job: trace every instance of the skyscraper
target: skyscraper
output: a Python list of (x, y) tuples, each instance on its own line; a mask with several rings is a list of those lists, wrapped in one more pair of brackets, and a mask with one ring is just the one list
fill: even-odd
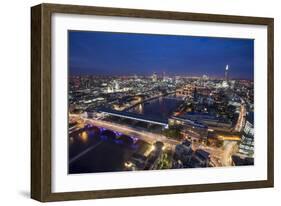
[(114, 88), (115, 90), (119, 90), (120, 88), (118, 81), (114, 80), (113, 84), (114, 82)]
[(228, 70), (229, 70), (229, 66), (227, 63), (225, 70), (225, 80), (228, 84), (229, 77)]
[(157, 73), (154, 72), (152, 76), (152, 81), (155, 82), (157, 81)]

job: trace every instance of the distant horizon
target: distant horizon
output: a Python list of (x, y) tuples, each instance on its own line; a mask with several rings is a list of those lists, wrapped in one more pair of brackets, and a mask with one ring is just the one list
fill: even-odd
[[(78, 76), (89, 76), (106, 77), (133, 77), (137, 75), (120, 75), (100, 74), (70, 74), (69, 77)], [(207, 75), (207, 77), (211, 79), (220, 80), (224, 79), (224, 77), (208, 76), (207, 74), (197, 75), (174, 75), (170, 74), (172, 75), (164, 75), (167, 77), (174, 77), (191, 78), (201, 78), (204, 76), (202, 75)], [(253, 81), (253, 79), (239, 78), (229, 78), (229, 80), (246, 80)], [(138, 75), (136, 76), (139, 77), (144, 77), (149, 78), (153, 75), (151, 74), (149, 75)], [(163, 77), (163, 75), (158, 75), (159, 78)]]
[(69, 31), (68, 35), (69, 47), (68, 57), (69, 75), (72, 76), (135, 76), (150, 76), (155, 72), (161, 77), (164, 72), (166, 76), (181, 76), (200, 77), (204, 75), (214, 79), (224, 78), (225, 66), (229, 64), (229, 79), (254, 80), (254, 39), (248, 39), (227, 38), (211, 37), (178, 36), (174, 35), (138, 34), (105, 32)]

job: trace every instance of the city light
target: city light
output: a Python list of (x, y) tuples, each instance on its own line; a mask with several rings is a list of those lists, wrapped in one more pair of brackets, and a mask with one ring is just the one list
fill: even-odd
[(125, 167), (130, 168), (133, 166), (132, 162), (125, 162), (124, 165)]
[(82, 141), (85, 142), (89, 141), (88, 140), (88, 135), (86, 131), (85, 131), (83, 132), (82, 132), (80, 136)]
[[(70, 48), (70, 63), (84, 59), (83, 64), (70, 65), (70, 70), (68, 84), (69, 124), (68, 128), (69, 142), (69, 173), (80, 173), (144, 170), (213, 167), (232, 166), (241, 164), (250, 165), (254, 162), (254, 86), (252, 70), (245, 70), (246, 66), (236, 62), (253, 62), (253, 59), (244, 59), (250, 56), (240, 54), (252, 54), (252, 40), (226, 39), (220, 38), (215, 41), (193, 41), (204, 37), (193, 37), (189, 40), (199, 46), (193, 49), (206, 48), (205, 44), (218, 41), (225, 42), (214, 52), (207, 49), (200, 53), (192, 52), (192, 56), (187, 52), (175, 52), (174, 47), (158, 48), (160, 44), (155, 45), (156, 41), (152, 41), (140, 50), (136, 49), (141, 45), (136, 40), (142, 34), (138, 34), (128, 47), (133, 51), (126, 51), (126, 39), (135, 34), (126, 35), (121, 42), (112, 40), (115, 46), (110, 51), (111, 41), (104, 42), (107, 48), (94, 49), (96, 44), (91, 44), (99, 38), (99, 46), (103, 40), (102, 32), (93, 34), (100, 37), (91, 39), (90, 35), (82, 41), (77, 41), (73, 46), (88, 43), (85, 47), (87, 51), (81, 46), (74, 53)], [(185, 51), (191, 48), (182, 39), (189, 37), (173, 37), (173, 43)], [(225, 60), (225, 49), (236, 57)], [(124, 34), (107, 34), (113, 38), (119, 38)], [(159, 61), (158, 51), (164, 52)], [(155, 38), (154, 34), (150, 35), (143, 39)], [(70, 32), (69, 43), (73, 43)], [(169, 37), (160, 36), (162, 40)], [(97, 63), (101, 57), (104, 61)], [(217, 58), (209, 58), (216, 54)], [(151, 44), (157, 47), (151, 49)], [(93, 58), (95, 53), (99, 58)], [(177, 59), (184, 53), (184, 57)], [(236, 54), (239, 49), (243, 50)], [(97, 54), (100, 50), (104, 51)]]

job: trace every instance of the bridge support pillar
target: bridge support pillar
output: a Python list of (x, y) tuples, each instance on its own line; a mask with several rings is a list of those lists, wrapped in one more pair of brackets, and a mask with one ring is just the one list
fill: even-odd
[(147, 127), (148, 129), (153, 125), (151, 123), (147, 123)]

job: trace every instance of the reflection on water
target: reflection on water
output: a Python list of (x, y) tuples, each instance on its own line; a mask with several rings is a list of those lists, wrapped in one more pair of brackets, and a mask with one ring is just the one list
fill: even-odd
[[(150, 144), (132, 137), (130, 137), (120, 133), (102, 128), (88, 125), (84, 128), (72, 133), (69, 138), (69, 144), (68, 157), (69, 155), (68, 168), (69, 174), (86, 173), (103, 172), (124, 171), (125, 162), (129, 160), (134, 153), (138, 153), (143, 154), (145, 151), (139, 152), (145, 148)], [(140, 114), (152, 116), (159, 118), (167, 119), (177, 108), (183, 101), (173, 98), (165, 97), (162, 97), (137, 105), (129, 111)]]
[(143, 104), (141, 104), (137, 105), (137, 109), (136, 107), (137, 113), (143, 114)]
[[(81, 131), (69, 137), (69, 149), (68, 153), (69, 159), (69, 164), (68, 168), (69, 174), (88, 173), (99, 172), (124, 171), (124, 164), (131, 156), (134, 153), (141, 149), (140, 141), (125, 135), (112, 131), (101, 128), (94, 127), (92, 128), (85, 128)], [(141, 142), (142, 146), (145, 143)]]
[(83, 131), (83, 132), (79, 134), (79, 136), (83, 142), (87, 142), (88, 140), (88, 133), (85, 131)]
[(174, 98), (174, 96), (169, 96), (167, 97), (162, 97), (152, 100), (148, 102), (145, 102), (136, 106), (129, 110), (129, 112), (137, 113), (140, 114), (147, 115), (152, 117), (161, 118), (167, 119), (177, 108), (182, 102), (182, 100)]

